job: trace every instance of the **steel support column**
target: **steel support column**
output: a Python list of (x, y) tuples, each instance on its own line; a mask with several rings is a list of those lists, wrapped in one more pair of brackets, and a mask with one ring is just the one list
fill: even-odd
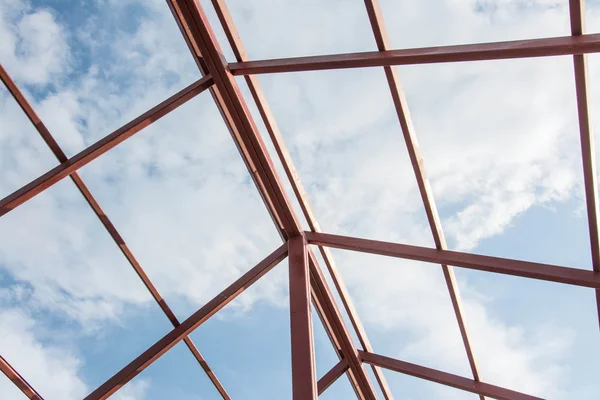
[(294, 400), (317, 400), (317, 390), (312, 321), (309, 271), (308, 263), (307, 245), (304, 236), (299, 236), (288, 239), (289, 283), (291, 348), (292, 374), (292, 391)]

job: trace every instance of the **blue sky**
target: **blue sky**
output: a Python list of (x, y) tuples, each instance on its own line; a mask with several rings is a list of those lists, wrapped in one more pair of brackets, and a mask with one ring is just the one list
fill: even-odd
[[(454, 249), (590, 269), (571, 58), (555, 58), (404, 67), (400, 69), (415, 126), (449, 245)], [(74, 399), (83, 397), (171, 329), (168, 322), (73, 185), (66, 179), (0, 219), (0, 352), (48, 399)], [(184, 319), (281, 243), (210, 96), (204, 93), (79, 171), (179, 319)], [(158, 0), (34, 1), (0, 0), (0, 59), (67, 154), (71, 156), (200, 77), (165, 2)], [(432, 240), (382, 70), (366, 69), (261, 76), (260, 80), (324, 231), (429, 246)], [(598, 327), (593, 290), (457, 269), (466, 319), (483, 380), (552, 399), (596, 399), (600, 389), (594, 373), (600, 366)], [(440, 266), (337, 251), (333, 253), (376, 352), (467, 376), (469, 371)], [(291, 397), (286, 261), (191, 335), (233, 399), (282, 399)], [(394, 48), (568, 35), (567, 1), (505, 0), (404, 2), (381, 1)], [(375, 46), (362, 1), (232, 1), (227, 2), (251, 59), (374, 50)], [(3, 87), (0, 91), (0, 195), (4, 197), (57, 164), (52, 155)], [(132, 381), (116, 399), (217, 399), (217, 392), (181, 343)], [(472, 399), (476, 396), (398, 374), (385, 372), (397, 399)], [(315, 323), (318, 376), (337, 361), (321, 328)], [(598, 55), (589, 56), (591, 111), (595, 128), (600, 97)], [(321, 397), (328, 399), (352, 398), (352, 390), (344, 377)], [(587, 10), (588, 32), (600, 31), (600, 8), (592, 1)], [(234, 60), (208, 1), (202, 1), (229, 59)], [(0, 377), (1, 398), (24, 398), (4, 377)]]

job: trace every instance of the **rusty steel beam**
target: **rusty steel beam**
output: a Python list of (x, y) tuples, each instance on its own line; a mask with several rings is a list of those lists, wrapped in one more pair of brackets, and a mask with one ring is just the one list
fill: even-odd
[(321, 233), (304, 232), (309, 244), (320, 245), (347, 250), (438, 264), (445, 264), (470, 269), (523, 277), (599, 289), (600, 285), (600, 273), (579, 269), (538, 263), (445, 250), (366, 239)]
[(485, 396), (500, 400), (542, 400), (540, 398), (515, 391), (452, 374), (422, 366), (367, 352), (358, 351), (362, 361), (369, 364), (375, 364), (388, 369), (408, 375), (427, 380), (480, 395), (481, 397)]
[[(73, 172), (70, 176), (72, 180), (120, 250), (157, 303), (174, 327), (180, 325), (179, 321), (137, 260), (112, 222), (103, 210), (77, 172)], [(35, 128), (61, 164), (67, 162), (68, 158), (27, 100), (4, 68), (0, 64), (0, 78)], [(217, 390), (225, 400), (230, 400), (230, 397), (190, 337), (185, 337), (184, 342), (198, 362)]]
[[(594, 137), (592, 132), (588, 101), (587, 58), (584, 54), (578, 54), (573, 56), (577, 109), (579, 125), (583, 172), (590, 244), (592, 267), (595, 272), (600, 272), (600, 249), (598, 219), (598, 207)], [(580, 37), (584, 34), (585, 24), (585, 12), (583, 2), (578, 0), (569, 0), (571, 33), (573, 37)], [(600, 290), (595, 290), (598, 316), (600, 324)]]
[(182, 340), (212, 316), (224, 307), (273, 268), (287, 256), (287, 245), (283, 244), (273, 252), (189, 317), (144, 352), (85, 398), (84, 400), (92, 400), (105, 399), (114, 393), (146, 368), (162, 355)]
[[(302, 212), (311, 230), (317, 232), (322, 231), (313, 212), (307, 195), (278, 126), (267, 101), (257, 76), (245, 76), (245, 80), (266, 128)], [(331, 253), (327, 248), (320, 246), (318, 247), (332, 280), (359, 341), (364, 350), (373, 352), (372, 346), (342, 278), (339, 273)], [(223, 28), (229, 43), (238, 62), (248, 61), (248, 56), (234, 23), (232, 17), (224, 0), (212, 0), (216, 13)], [(389, 386), (380, 368), (376, 366), (372, 366), (373, 373), (386, 399), (393, 399)]]
[(320, 395), (349, 369), (349, 366), (346, 360), (342, 359), (337, 363), (324, 375), (319, 379), (317, 384), (318, 390), (318, 394)]
[(317, 400), (317, 390), (316, 371), (314, 353), (314, 344), (311, 307), (311, 295), (308, 263), (307, 244), (303, 235), (288, 239), (289, 283), (290, 314), (291, 352), (292, 374), (292, 396), (294, 400)]
[(44, 400), (41, 396), (20, 374), (0, 355), (0, 369), (8, 379), (10, 379), (23, 393), (27, 397), (32, 400)]
[[(447, 245), (430, 183), (426, 171), (408, 106), (407, 100), (401, 82), (398, 68), (394, 66), (385, 66), (384, 70), (402, 132), (419, 190), (435, 245), (436, 249), (447, 250)], [(468, 335), (463, 315), (459, 288), (453, 268), (443, 263), (441, 266), (463, 344), (474, 381), (479, 381), (479, 373)], [(391, 46), (384, 20), (378, 0), (365, 0), (367, 12), (378, 49), (382, 51), (390, 50)], [(479, 400), (485, 400), (481, 395)]]
[(298, 57), (238, 62), (229, 64), (229, 68), (234, 75), (250, 75), (323, 70), (388, 66), (492, 60), (557, 56), (600, 52), (600, 34), (589, 34), (576, 37), (572, 36), (487, 43), (407, 49)]
[(149, 125), (196, 96), (211, 86), (213, 82), (211, 76), (206, 76), (193, 83), (143, 114), (82, 151), (6, 197), (0, 201), (0, 216), (7, 213), (79, 169)]

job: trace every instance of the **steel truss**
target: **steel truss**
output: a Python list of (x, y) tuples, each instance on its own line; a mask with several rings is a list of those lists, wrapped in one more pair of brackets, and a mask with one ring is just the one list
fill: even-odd
[[(600, 311), (600, 256), (595, 159), (588, 104), (586, 54), (600, 52), (600, 34), (584, 34), (584, 12), (580, 0), (570, 0), (571, 36), (505, 42), (391, 50), (378, 0), (365, 0), (366, 10), (379, 51), (369, 52), (253, 61), (249, 59), (224, 0), (211, 0), (237, 62), (227, 63), (202, 7), (197, 0), (166, 0), (203, 77), (143, 114), (69, 159), (4, 68), (0, 64), (0, 78), (57, 159), (60, 164), (0, 201), (0, 217), (67, 177), (71, 179), (173, 326), (172, 330), (85, 398), (89, 400), (106, 399), (175, 345), (183, 340), (224, 400), (231, 398), (188, 335), (288, 256), (289, 264), (292, 391), (294, 400), (314, 399), (345, 373), (359, 399), (378, 399), (376, 384), (386, 400), (394, 399), (381, 368), (410, 375), (484, 396), (500, 399), (537, 399), (533, 396), (482, 382), (471, 346), (453, 266), (593, 288)], [(448, 250), (396, 65), (458, 62), (572, 55), (573, 59), (592, 262), (591, 271), (459, 252)], [(82, 167), (208, 88), (284, 243), (272, 253), (184, 321), (180, 322), (162, 297), (77, 172)], [(384, 70), (436, 247), (429, 248), (328, 234), (321, 231), (305, 192), (256, 75), (262, 74), (381, 66)], [(467, 378), (375, 354), (335, 263), (329, 247), (440, 264), (444, 275), (472, 375)], [(303, 230), (234, 76), (243, 75), (310, 231)], [(313, 305), (339, 357), (339, 362), (318, 381), (316, 376), (311, 311)], [(0, 355), (0, 369), (28, 398), (42, 400), (41, 395)], [(352, 327), (346, 325), (319, 263), (310, 245), (317, 246)], [(374, 383), (367, 373), (365, 363), (373, 369)], [(359, 340), (354, 342), (350, 328)]]

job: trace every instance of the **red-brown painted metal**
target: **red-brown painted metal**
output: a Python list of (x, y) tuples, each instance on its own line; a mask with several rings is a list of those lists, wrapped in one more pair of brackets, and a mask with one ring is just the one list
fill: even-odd
[(320, 395), (349, 369), (349, 366), (346, 360), (342, 359), (337, 363), (324, 375), (319, 379), (317, 383), (318, 393)]
[[(385, 66), (384, 70), (402, 132), (419, 190), (435, 245), (437, 249), (446, 250), (447, 246), (432, 190), (426, 171), (409, 110), (406, 97), (401, 82), (398, 68), (394, 66)], [(442, 270), (455, 315), (471, 371), (475, 381), (479, 381), (479, 374), (467, 331), (463, 316), (460, 293), (453, 268), (442, 263)], [(377, 46), (380, 51), (388, 51), (391, 47), (380, 6), (378, 0), (365, 0), (365, 4)], [(485, 400), (481, 396), (479, 400)]]
[(309, 275), (307, 245), (304, 236), (292, 237), (287, 241), (288, 249), (289, 275), (290, 321), (291, 344), (292, 380), (292, 399), (297, 400), (317, 400), (317, 389), (311, 306), (310, 281)]
[(91, 400), (106, 399), (141, 372), (161, 356), (191, 333), (198, 327), (224, 307), (274, 267), (287, 256), (287, 246), (285, 243), (251, 269), (189, 317), (144, 352), (85, 398), (85, 400)]
[(44, 400), (41, 396), (20, 374), (0, 355), (0, 369), (8, 379), (10, 379), (29, 399), (34, 400)]
[(600, 52), (600, 34), (589, 34), (576, 37), (562, 37), (461, 45), (353, 53), (260, 60), (230, 63), (229, 68), (234, 75), (248, 75), (353, 68), (378, 67), (387, 66), (476, 61), (557, 56)]
[(313, 244), (354, 251), (439, 264), (444, 264), (471, 269), (542, 280), (593, 288), (600, 288), (600, 273), (579, 269), (538, 263), (444, 250), (366, 239), (321, 233), (304, 232), (309, 244)]
[(419, 378), (424, 379), (480, 395), (489, 397), (500, 400), (542, 400), (540, 398), (515, 391), (452, 374), (418, 365), (379, 355), (362, 351), (358, 351), (362, 361), (366, 363), (379, 365), (381, 367)]
[[(76, 186), (114, 241), (157, 303), (174, 327), (178, 326), (180, 322), (145, 272), (112, 222), (100, 206), (77, 172), (73, 172), (70, 176)], [(0, 77), (9, 91), (60, 163), (68, 162), (68, 158), (49, 131), (30, 105), (2, 65), (0, 65)], [(230, 400), (230, 397), (190, 337), (185, 337), (184, 341), (217, 390), (225, 400)]]
[[(314, 214), (307, 195), (278, 126), (272, 113), (258, 79), (255, 75), (245, 76), (245, 80), (266, 128), (301, 210), (311, 230), (317, 232), (322, 232)], [(338, 271), (331, 252), (326, 248), (319, 245), (319, 249), (332, 280), (359, 341), (364, 350), (373, 352), (372, 346), (352, 301), (349, 293)], [(212, 0), (213, 5), (234, 54), (238, 62), (247, 61), (248, 56), (229, 11), (224, 0)], [(373, 373), (386, 399), (393, 399), (392, 393), (380, 368), (372, 366)]]
[(196, 96), (211, 86), (213, 82), (211, 76), (206, 76), (185, 88), (161, 103), (74, 156), (8, 196), (0, 201), (0, 216), (7, 213), (79, 169), (149, 125)]
[[(573, 55), (576, 96), (579, 127), (585, 192), (592, 263), (593, 271), (600, 272), (600, 248), (598, 222), (598, 195), (597, 188), (594, 137), (592, 132), (588, 101), (588, 90), (587, 57), (583, 54)], [(569, 0), (571, 33), (573, 37), (580, 37), (584, 34), (585, 24), (585, 14), (583, 2), (578, 0)], [(599, 322), (600, 324), (600, 290), (596, 290), (596, 299)]]

